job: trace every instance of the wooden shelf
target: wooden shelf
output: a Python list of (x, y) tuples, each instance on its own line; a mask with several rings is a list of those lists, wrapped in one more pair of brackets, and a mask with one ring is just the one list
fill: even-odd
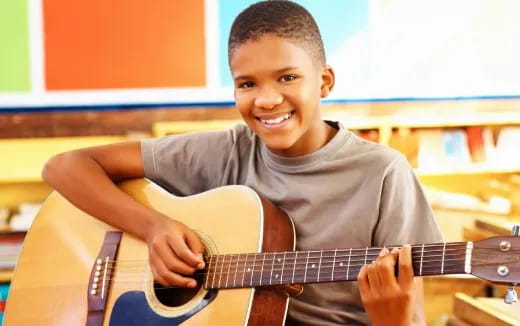
[(14, 270), (0, 270), (0, 283), (7, 283), (11, 281)]
[(489, 126), (514, 125), (520, 124), (520, 110), (503, 112), (472, 112), (465, 109), (459, 113), (453, 112), (436, 112), (428, 114), (421, 114), (406, 112), (400, 112), (386, 115), (374, 116), (359, 114), (353, 114), (347, 111), (342, 111), (337, 110), (333, 111), (327, 111), (323, 113), (324, 118), (337, 120), (350, 127), (356, 129), (368, 129), (384, 127), (401, 128), (424, 128), (447, 127), (456, 127), (485, 125)]
[(486, 297), (474, 298), (462, 293), (457, 293), (455, 296), (453, 309), (455, 316), (473, 325), (485, 325), (508, 326), (520, 325), (520, 310), (517, 306), (505, 304), (502, 298), (484, 298)]
[(426, 171), (418, 169), (415, 169), (416, 174), (421, 177), (424, 176), (437, 176), (441, 177), (444, 176), (451, 177), (457, 175), (479, 175), (486, 174), (484, 175), (495, 174), (509, 174), (520, 173), (520, 167), (502, 168), (492, 169), (494, 168), (474, 167), (470, 167), (463, 170), (441, 171)]

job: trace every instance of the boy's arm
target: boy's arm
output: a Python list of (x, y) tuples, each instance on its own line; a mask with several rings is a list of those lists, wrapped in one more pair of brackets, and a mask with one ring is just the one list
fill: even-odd
[(51, 158), (46, 164), (42, 172), (43, 179), (78, 208), (95, 217), (107, 223), (133, 235), (147, 242), (150, 250), (150, 264), (155, 278), (164, 285), (183, 285), (194, 286), (194, 279), (186, 278), (178, 274), (192, 274), (196, 267), (201, 267), (202, 260), (197, 254), (201, 253), (203, 249), (199, 239), (189, 228), (139, 203), (117, 187), (113, 182), (127, 179), (144, 177), (144, 169), (141, 154), (141, 145), (137, 142), (123, 143), (82, 149), (59, 154)]

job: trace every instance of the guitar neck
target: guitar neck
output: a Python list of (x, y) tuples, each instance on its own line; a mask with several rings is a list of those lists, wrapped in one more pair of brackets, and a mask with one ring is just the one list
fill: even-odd
[[(382, 248), (370, 247), (371, 248), (321, 250), (317, 251), (299, 251), (217, 255), (207, 256), (207, 267), (205, 271), (204, 287), (208, 289), (231, 288), (238, 288), (275, 285), (315, 283), (342, 281), (354, 281), (363, 265), (371, 263), (377, 258)], [(455, 242), (451, 243), (425, 244), (412, 246), (412, 262), (415, 276), (423, 276), (470, 273), (471, 254), (473, 246), (472, 242)]]

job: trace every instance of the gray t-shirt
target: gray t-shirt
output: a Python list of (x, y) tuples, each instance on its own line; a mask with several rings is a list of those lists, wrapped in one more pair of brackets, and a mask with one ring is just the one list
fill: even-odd
[[(278, 156), (271, 152), (248, 127), (241, 125), (227, 131), (183, 134), (142, 141), (142, 152), (146, 177), (177, 195), (191, 195), (224, 185), (238, 184), (248, 186), (269, 199), (293, 218), (297, 236), (297, 250), (344, 248), (442, 242), (441, 234), (418, 181), (404, 156), (393, 149), (361, 139), (338, 123), (327, 122), (340, 130), (323, 148), (305, 156), (290, 158)], [(305, 285), (302, 295), (290, 299), (289, 318), (302, 325), (362, 325), (370, 324), (363, 308), (356, 282), (336, 282)]]

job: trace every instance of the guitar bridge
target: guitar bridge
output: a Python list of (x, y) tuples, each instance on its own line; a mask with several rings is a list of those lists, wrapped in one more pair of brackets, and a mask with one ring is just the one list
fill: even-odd
[(101, 326), (103, 322), (104, 313), (108, 291), (112, 277), (115, 259), (117, 254), (122, 236), (122, 232), (116, 231), (111, 231), (106, 233), (103, 243), (91, 271), (88, 287), (88, 312), (86, 326)]

